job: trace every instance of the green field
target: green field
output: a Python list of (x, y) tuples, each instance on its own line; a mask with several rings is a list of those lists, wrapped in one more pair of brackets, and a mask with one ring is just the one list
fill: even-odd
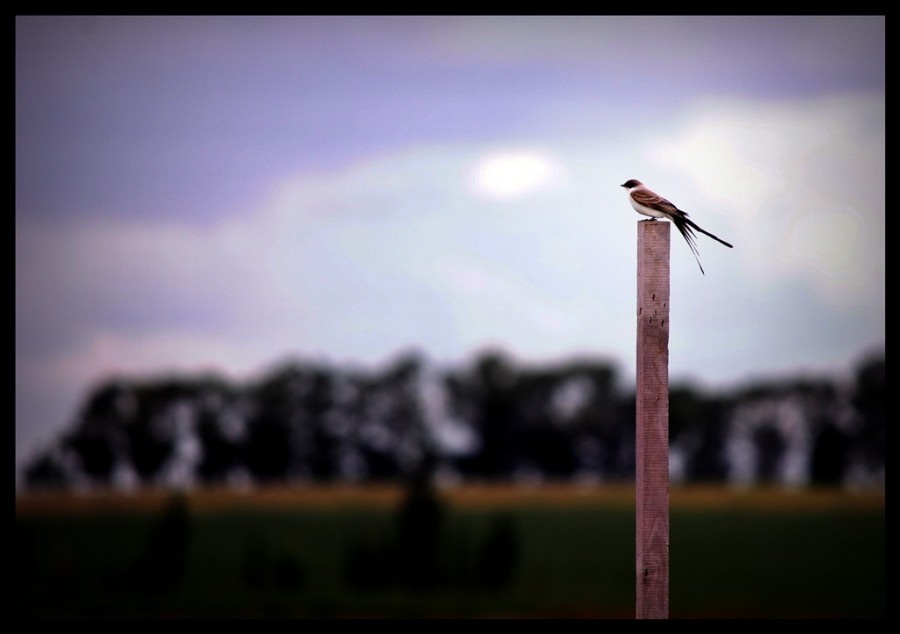
[[(36, 511), (16, 500), (17, 608), (21, 617), (478, 617), (632, 618), (634, 614), (634, 509), (626, 495), (589, 497), (555, 492), (538, 497), (495, 493), (484, 496), (443, 496), (401, 515), (402, 494), (353, 498), (345, 503), (321, 494), (315, 502), (290, 500), (274, 503), (206, 504), (198, 495), (145, 505), (45, 505)], [(883, 618), (885, 613), (885, 525), (883, 496), (865, 502), (846, 494), (785, 494), (773, 492), (742, 499), (724, 491), (683, 500), (673, 492), (670, 516), (670, 614), (671, 618), (770, 617)]]

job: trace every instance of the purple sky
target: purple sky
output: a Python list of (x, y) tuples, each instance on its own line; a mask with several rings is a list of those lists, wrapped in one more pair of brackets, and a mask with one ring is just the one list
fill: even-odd
[(752, 377), (803, 371), (846, 371), (866, 351), (884, 343), (884, 186), (885, 19), (878, 17), (641, 18), (327, 17), (18, 17), (16, 21), (16, 263), (17, 465), (71, 420), (87, 389), (110, 374), (141, 375), (208, 368), (242, 378), (290, 355), (377, 364), (403, 349), (417, 348), (436, 361), (459, 362), (487, 346), (499, 346), (518, 359), (538, 361), (587, 354), (613, 359), (627, 384), (633, 373), (636, 221), (619, 183), (637, 177), (687, 210), (700, 225), (736, 245), (732, 252), (701, 236), (698, 244), (707, 276), (701, 276), (686, 246), (673, 234), (671, 376), (721, 388)]

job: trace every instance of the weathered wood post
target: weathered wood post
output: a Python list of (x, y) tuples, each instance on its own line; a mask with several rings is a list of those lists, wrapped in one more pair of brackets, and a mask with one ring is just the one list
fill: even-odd
[(668, 368), (670, 261), (670, 222), (638, 221), (638, 229), (636, 415), (636, 619), (668, 619), (669, 605), (669, 507), (668, 452)]

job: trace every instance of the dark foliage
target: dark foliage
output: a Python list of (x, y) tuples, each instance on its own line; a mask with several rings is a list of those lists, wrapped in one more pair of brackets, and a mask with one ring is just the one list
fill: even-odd
[[(499, 352), (490, 350), (463, 367), (434, 369), (415, 353), (405, 353), (379, 370), (367, 371), (300, 362), (280, 365), (256, 382), (240, 385), (212, 377), (136, 381), (112, 380), (96, 388), (59, 442), (31, 461), (24, 470), (27, 487), (63, 488), (86, 482), (113, 486), (124, 472), (133, 483), (165, 485), (186, 474), (200, 483), (257, 482), (407, 481), (429, 459), (435, 473), (470, 480), (548, 479), (562, 481), (583, 477), (610, 481), (634, 477), (634, 395), (617, 388), (615, 369), (604, 363), (582, 359), (553, 366), (521, 366)], [(809, 482), (839, 485), (851, 471), (874, 474), (876, 482), (884, 467), (884, 355), (874, 355), (860, 362), (852, 387), (826, 379), (752, 384), (730, 394), (711, 395), (683, 384), (669, 390), (670, 446), (681, 455), (685, 480), (720, 482), (734, 473), (734, 447), (750, 447), (752, 458), (743, 460), (758, 481), (777, 482), (784, 478), (786, 455), (806, 450)]]

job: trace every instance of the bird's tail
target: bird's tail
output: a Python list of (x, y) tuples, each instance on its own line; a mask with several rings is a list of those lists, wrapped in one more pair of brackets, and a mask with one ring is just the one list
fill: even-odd
[(721, 243), (730, 248), (734, 246), (711, 233), (705, 230), (700, 227), (695, 223), (688, 218), (684, 218), (684, 220), (689, 226)]
[(694, 255), (702, 274), (706, 275), (699, 258), (699, 254), (695, 242), (695, 236), (692, 230), (692, 226), (705, 233), (707, 233), (683, 216), (674, 215), (672, 220), (676, 227), (685, 239)]

